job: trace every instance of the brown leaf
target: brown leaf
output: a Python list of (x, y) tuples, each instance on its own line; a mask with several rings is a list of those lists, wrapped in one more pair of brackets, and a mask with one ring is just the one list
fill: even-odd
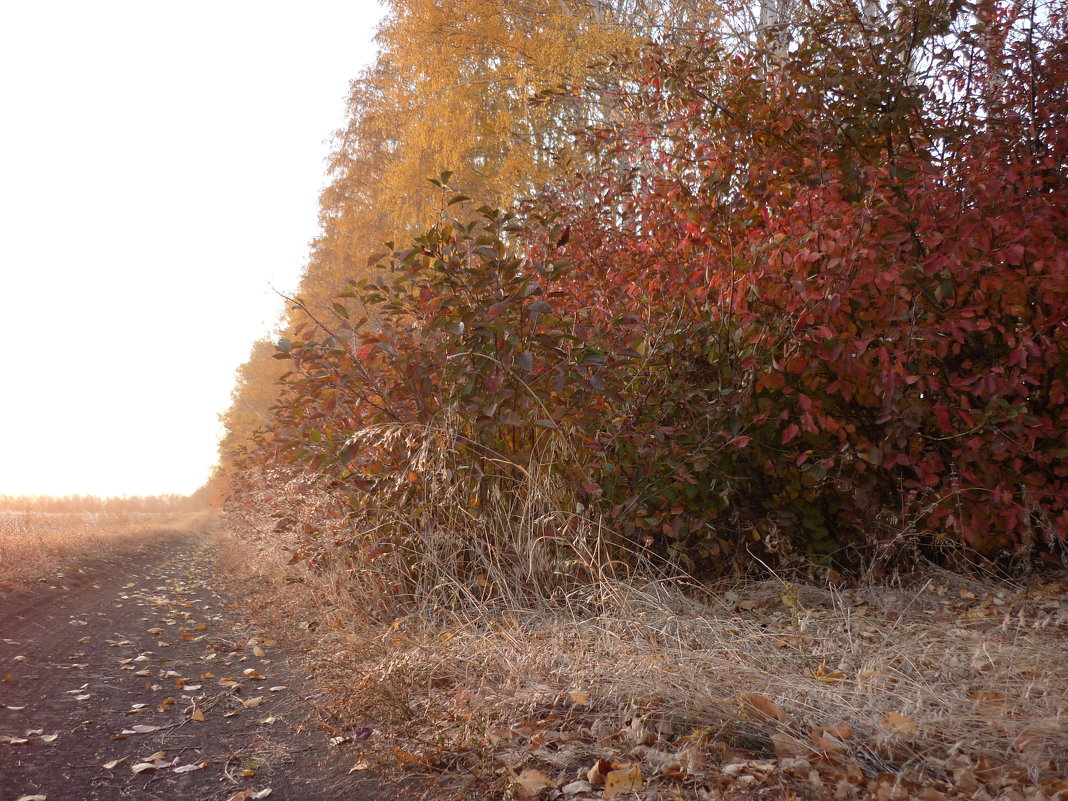
[(587, 780), (594, 786), (600, 786), (604, 784), (607, 774), (616, 768), (613, 762), (603, 759), (599, 759), (587, 773)]
[(882, 727), (893, 734), (906, 735), (914, 733), (918, 730), (918, 724), (913, 720), (907, 717), (892, 711), (882, 722)]
[(810, 736), (817, 746), (827, 755), (834, 755), (844, 753), (847, 749), (845, 742), (852, 734), (852, 728), (847, 723), (839, 722), (829, 726), (821, 726), (814, 730)]
[(813, 677), (820, 681), (830, 684), (835, 684), (840, 682), (845, 678), (845, 674), (841, 671), (831, 670), (826, 665), (821, 663), (813, 673)]
[(790, 720), (789, 715), (780, 707), (765, 696), (755, 693), (745, 693), (739, 696), (744, 705), (753, 717), (759, 720), (786, 723)]
[(550, 787), (554, 787), (555, 783), (542, 771), (528, 768), (522, 771), (516, 778), (516, 782), (522, 787), (532, 793), (538, 793), (543, 789)]
[(779, 759), (783, 759), (808, 756), (813, 754), (814, 750), (810, 745), (791, 735), (784, 732), (776, 731), (770, 735), (776, 755)]
[(605, 778), (605, 798), (612, 798), (625, 793), (637, 792), (643, 787), (643, 779), (640, 768), (636, 763), (609, 772)]

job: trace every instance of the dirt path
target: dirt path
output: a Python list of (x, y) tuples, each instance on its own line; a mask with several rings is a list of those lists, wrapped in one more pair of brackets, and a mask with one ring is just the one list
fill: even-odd
[(187, 537), (144, 545), (121, 557), (95, 560), (50, 581), (0, 595), (0, 801), (32, 796), (53, 801), (133, 799), (176, 801), (183, 799), (349, 799), (367, 801), (396, 797), (394, 791), (378, 789), (366, 772), (350, 772), (359, 754), (331, 747), (314, 714), (314, 690), (267, 635), (256, 636), (235, 621), (219, 588), (210, 545)]

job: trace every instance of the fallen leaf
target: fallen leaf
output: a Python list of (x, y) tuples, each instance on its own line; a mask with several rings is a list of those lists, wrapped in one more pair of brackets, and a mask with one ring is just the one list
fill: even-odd
[(822, 682), (832, 684), (838, 683), (845, 678), (845, 674), (841, 671), (830, 670), (822, 662), (813, 673), (813, 677)]
[(173, 772), (181, 774), (202, 769), (210, 763), (206, 761), (198, 763), (194, 763), (173, 768)]
[(42, 794), (37, 794), (35, 795), (24, 795), (19, 797), (16, 801), (46, 801), (46, 796)]
[(265, 657), (266, 653), (263, 648), (258, 645), (254, 645), (252, 649), (254, 655), (258, 657)]
[(895, 734), (904, 735), (915, 733), (918, 729), (918, 724), (913, 720), (907, 717), (892, 711), (882, 722), (882, 727), (888, 731)]
[(134, 774), (138, 774), (145, 771), (158, 769), (158, 765), (151, 762), (143, 762), (132, 765), (131, 769)]
[(200, 708), (195, 708), (191, 715), (191, 720), (199, 722), (203, 722), (205, 719), (203, 712)]
[(253, 708), (259, 706), (263, 700), (262, 696), (250, 698), (241, 702), (244, 707), (249, 708)]
[(842, 740), (846, 740), (852, 737), (853, 731), (852, 727), (847, 723), (842, 720), (830, 726), (823, 728), (823, 733), (827, 734)]
[(607, 774), (617, 768), (611, 761), (603, 759), (598, 759), (596, 763), (591, 767), (587, 773), (587, 780), (594, 786), (600, 786), (604, 784)]
[(394, 747), (392, 750), (394, 754), (401, 763), (417, 763), (422, 761), (422, 757), (417, 754), (409, 752), (399, 748)]
[(58, 737), (58, 733), (52, 733), (54, 734), (44, 735), (40, 737), (40, 740), (44, 742), (51, 742), (55, 741)]
[(272, 725), (277, 719), (275, 716), (271, 715), (261, 720), (260, 719), (259, 723), (267, 725)]
[(605, 778), (605, 798), (612, 798), (625, 793), (637, 792), (643, 787), (643, 778), (639, 766), (634, 764), (609, 772)]
[(546, 788), (555, 786), (555, 783), (542, 771), (535, 769), (524, 769), (516, 778), (516, 782), (522, 787), (532, 793), (537, 793)]
[(801, 757), (813, 754), (813, 748), (800, 740), (784, 732), (775, 731), (770, 736), (776, 755), (780, 760), (790, 758)]
[(789, 716), (784, 710), (765, 696), (755, 693), (744, 693), (738, 697), (748, 709), (757, 719), (769, 721), (789, 722)]
[(585, 706), (590, 704), (590, 692), (583, 690), (573, 690), (568, 693), (573, 704), (577, 706)]
[(370, 766), (368, 762), (363, 759), (359, 759), (350, 770), (349, 774), (355, 772), (368, 770)]
[(254, 793), (249, 797), (252, 799), (260, 799), (268, 797), (272, 792), (272, 788), (266, 788)]
[(102, 764), (102, 767), (107, 770), (111, 770), (123, 762), (128, 758), (126, 757), (117, 759)]
[(124, 734), (128, 733), (145, 734), (157, 731), (161, 728), (160, 726), (150, 725), (134, 725), (131, 730), (123, 730)]

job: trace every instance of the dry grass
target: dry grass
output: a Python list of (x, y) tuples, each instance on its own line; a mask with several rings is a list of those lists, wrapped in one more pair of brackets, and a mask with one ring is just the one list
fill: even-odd
[[(606, 580), (565, 606), (410, 615), (382, 621), (347, 590), (345, 577), (328, 572), (291, 583), (266, 582), (276, 624), (314, 631), (312, 664), (333, 695), (342, 726), (374, 725), (395, 736), (395, 747), (444, 769), (476, 772), (489, 787), (526, 767), (540, 768), (560, 784), (580, 777), (600, 757), (642, 762), (647, 777), (659, 773), (690, 789), (716, 786), (726, 764), (760, 757), (795, 756), (790, 742), (815, 752), (811, 731), (845, 722), (852, 731), (843, 748), (866, 778), (891, 773), (927, 787), (987, 787), (988, 798), (1052, 798), (1055, 778), (1068, 772), (1068, 674), (1062, 669), (1068, 620), (1063, 584), (1029, 588), (964, 578), (932, 569), (922, 582), (841, 590), (768, 580), (713, 592), (668, 581), (637, 584)], [(258, 564), (262, 578), (295, 574), (282, 555), (263, 547), (253, 560), (244, 546), (231, 545), (245, 571)], [(1029, 786), (1030, 795), (999, 795), (999, 791)], [(680, 754), (691, 761), (680, 774)]]
[[(582, 778), (598, 758), (639, 765), (647, 780), (642, 797), (699, 799), (777, 797), (896, 799), (901, 798), (1068, 799), (1068, 673), (1061, 668), (1068, 643), (1068, 581), (1015, 584), (931, 568), (908, 579), (838, 589), (775, 575), (711, 589), (646, 565), (626, 572), (608, 555), (616, 547), (593, 522), (556, 511), (567, 506), (566, 492), (533, 463), (482, 492), (477, 516), (466, 503), (472, 492), (438, 433), (405, 441), (421, 478), (396, 496), (378, 493), (354, 532), (338, 515), (326, 538), (341, 537), (358, 554), (387, 539), (386, 558), (293, 564), (288, 557), (303, 545), (296, 534), (277, 531), (270, 506), (230, 522), (228, 571), (245, 576), (260, 595), (259, 609), (275, 627), (315, 633), (307, 639), (310, 662), (332, 695), (339, 728), (373, 725), (393, 745), (373, 749), (381, 760), (424, 764), (474, 778), (468, 796), (515, 794), (522, 770), (540, 769), (557, 789)], [(299, 504), (282, 494), (285, 509), (323, 532), (331, 506), (325, 494), (305, 483), (299, 487)], [(594, 798), (604, 794), (572, 786), (568, 798)], [(420, 510), (435, 509), (435, 529), (427, 529)], [(817, 740), (825, 726), (836, 735)], [(395, 428), (388, 437), (412, 436)]]
[(159, 534), (183, 533), (204, 530), (209, 513), (162, 514), (150, 513), (34, 513), (0, 513), (0, 581), (18, 581), (38, 578), (60, 566), (90, 557), (104, 556)]

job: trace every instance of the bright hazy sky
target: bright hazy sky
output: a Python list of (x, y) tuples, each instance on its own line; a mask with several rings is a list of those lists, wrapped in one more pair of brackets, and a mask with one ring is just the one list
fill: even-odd
[(227, 407), (236, 368), (247, 356), (254, 340), (272, 330), (283, 305), (271, 288), (293, 290), (317, 230), (317, 203), (332, 133), (343, 123), (348, 84), (373, 57), (372, 35), (382, 11), (374, 0), (255, 0), (187, 0), (178, 4), (145, 0), (15, 0), (0, 3), (0, 311), (5, 355), (0, 373), (0, 494), (146, 494), (191, 492), (203, 483), (216, 459), (219, 414)]

